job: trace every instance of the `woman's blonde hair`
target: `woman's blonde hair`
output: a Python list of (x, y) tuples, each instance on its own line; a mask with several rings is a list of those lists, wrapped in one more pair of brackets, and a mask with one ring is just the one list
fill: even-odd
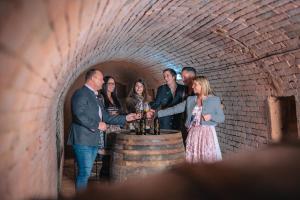
[(201, 95), (208, 96), (208, 95), (213, 94), (213, 92), (211, 88), (208, 80), (207, 77), (203, 76), (197, 76), (192, 80), (200, 84), (201, 86)]

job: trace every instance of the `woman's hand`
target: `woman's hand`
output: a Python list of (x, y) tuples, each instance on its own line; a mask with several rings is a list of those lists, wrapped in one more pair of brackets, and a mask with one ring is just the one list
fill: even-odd
[(212, 117), (211, 116), (210, 114), (205, 114), (207, 115), (202, 115), (202, 117), (204, 120), (205, 121), (210, 121)]
[(152, 119), (153, 118), (155, 114), (155, 110), (151, 109), (146, 113), (146, 118), (148, 119)]
[(136, 120), (141, 118), (141, 114), (131, 113), (127, 115), (126, 116), (126, 121), (129, 122)]
[(98, 128), (100, 131), (104, 131), (108, 128), (107, 127), (106, 123), (102, 122), (100, 122)]
[(135, 116), (135, 120), (141, 119), (142, 118), (142, 114), (140, 113), (136, 113)]

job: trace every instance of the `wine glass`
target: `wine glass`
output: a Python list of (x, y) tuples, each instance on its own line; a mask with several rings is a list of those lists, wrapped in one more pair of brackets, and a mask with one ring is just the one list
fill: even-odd
[(150, 111), (150, 107), (148, 103), (146, 101), (143, 106), (145, 114), (146, 113)]

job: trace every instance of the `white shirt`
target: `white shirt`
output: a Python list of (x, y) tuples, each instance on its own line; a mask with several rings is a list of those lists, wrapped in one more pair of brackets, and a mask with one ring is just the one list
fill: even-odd
[[(87, 84), (85, 84), (86, 87), (92, 91), (93, 91), (96, 96), (97, 99), (98, 97), (97, 98), (98, 95), (98, 91), (96, 91)], [(100, 121), (102, 121), (102, 112), (100, 106), (99, 107), (99, 113)]]

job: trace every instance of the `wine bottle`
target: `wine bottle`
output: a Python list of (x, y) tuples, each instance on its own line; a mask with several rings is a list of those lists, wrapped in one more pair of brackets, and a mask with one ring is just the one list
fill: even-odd
[(146, 134), (150, 134), (151, 130), (150, 121), (149, 119), (145, 118), (145, 130)]
[(138, 121), (134, 122), (135, 127), (135, 131), (136, 135), (140, 135), (140, 120), (136, 120)]
[(156, 135), (160, 135), (160, 131), (159, 118), (157, 117), (155, 117), (154, 122), (154, 134)]
[(146, 123), (144, 115), (141, 119), (140, 126), (141, 135), (145, 135), (146, 133), (145, 131), (146, 127)]
[[(142, 127), (142, 118), (141, 118), (137, 120), (136, 119), (135, 127), (135, 131), (136, 135), (141, 135), (142, 133), (141, 129)], [(136, 109), (136, 113), (142, 116), (143, 118), (143, 111), (141, 107), (139, 105)]]

